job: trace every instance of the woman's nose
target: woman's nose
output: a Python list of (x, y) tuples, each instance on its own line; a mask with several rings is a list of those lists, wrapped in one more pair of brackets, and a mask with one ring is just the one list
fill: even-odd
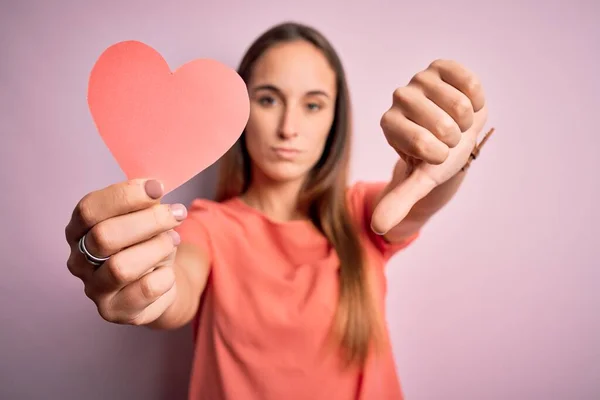
[(283, 114), (281, 123), (279, 129), (279, 137), (286, 139), (290, 139), (298, 135), (297, 122), (297, 118), (292, 111), (288, 109)]

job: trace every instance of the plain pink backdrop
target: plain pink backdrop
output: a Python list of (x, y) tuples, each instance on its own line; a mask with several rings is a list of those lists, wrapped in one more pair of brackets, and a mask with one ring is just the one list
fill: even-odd
[[(77, 200), (87, 192), (120, 180), (124, 177), (94, 129), (85, 101), (88, 73), (99, 54), (115, 41), (138, 39), (158, 49), (173, 68), (195, 57), (213, 57), (234, 67), (251, 41), (270, 25), (292, 19), (317, 26), (334, 42), (346, 65), (354, 101), (356, 130), (352, 179), (387, 179), (396, 157), (379, 130), (379, 117), (390, 105), (392, 91), (436, 58), (455, 58), (477, 72), (485, 84), (490, 110), (490, 124), (497, 129), (455, 200), (430, 222), (421, 239), (389, 264), (388, 314), (398, 368), (408, 400), (591, 400), (600, 398), (600, 292), (598, 139), (600, 8), (595, 1), (546, 2), (418, 1), (341, 2), (219, 1), (3, 1), (0, 7), (0, 168), (2, 180), (0, 193), (2, 274), (0, 281), (0, 399), (184, 399), (192, 350), (190, 331), (156, 332), (104, 323), (84, 295), (82, 284), (67, 272), (64, 227)], [(195, 196), (211, 196), (215, 174), (212, 167), (166, 199), (188, 202)]]

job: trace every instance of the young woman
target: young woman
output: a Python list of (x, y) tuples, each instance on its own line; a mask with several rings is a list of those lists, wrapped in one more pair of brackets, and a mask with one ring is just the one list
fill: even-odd
[(251, 101), (251, 114), (242, 137), (222, 159), (216, 201), (197, 199), (188, 210), (181, 204), (161, 205), (162, 183), (151, 179), (122, 182), (84, 196), (76, 206), (65, 233), (72, 250), (68, 263), (69, 271), (84, 282), (86, 295), (96, 303), (100, 315), (109, 322), (172, 329), (194, 322), (195, 353), (189, 392), (190, 399), (280, 400), (305, 399), (402, 399), (402, 391), (395, 369), (384, 317), (385, 276), (384, 266), (391, 256), (414, 241), (425, 222), (449, 201), (458, 188), (486, 118), (482, 88), (473, 74), (455, 61), (435, 61), (406, 86), (393, 91), (393, 103), (380, 119), (383, 133), (400, 158), (389, 182), (346, 184), (351, 140), (350, 102), (342, 63), (328, 41), (315, 29), (290, 22), (269, 29), (251, 45), (238, 70), (246, 83)]

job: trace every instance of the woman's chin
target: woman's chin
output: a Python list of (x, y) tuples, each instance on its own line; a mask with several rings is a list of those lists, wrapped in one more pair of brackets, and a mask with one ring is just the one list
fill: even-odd
[(281, 184), (303, 181), (307, 175), (308, 171), (303, 168), (298, 168), (298, 166), (282, 166), (280, 165), (275, 168), (271, 168), (264, 173), (272, 181)]

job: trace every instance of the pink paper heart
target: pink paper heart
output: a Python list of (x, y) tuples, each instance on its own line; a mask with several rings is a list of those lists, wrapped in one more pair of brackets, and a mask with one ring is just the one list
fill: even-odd
[(138, 41), (124, 41), (111, 46), (102, 53), (91, 71), (88, 89), (88, 105), (99, 134), (128, 178), (152, 178), (162, 180), (167, 193), (180, 186), (215, 162), (234, 144), (241, 134), (249, 118), (249, 100), (246, 85), (236, 71), (214, 60), (198, 59), (189, 62), (172, 72), (163, 57), (151, 47)]

